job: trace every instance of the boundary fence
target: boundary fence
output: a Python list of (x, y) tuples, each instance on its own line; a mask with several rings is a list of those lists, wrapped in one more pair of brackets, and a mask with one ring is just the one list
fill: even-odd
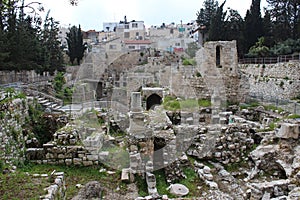
[(298, 54), (287, 55), (283, 55), (276, 57), (269, 57), (251, 58), (247, 58), (239, 59), (239, 64), (273, 64), (285, 62), (294, 61), (300, 61), (300, 53)]

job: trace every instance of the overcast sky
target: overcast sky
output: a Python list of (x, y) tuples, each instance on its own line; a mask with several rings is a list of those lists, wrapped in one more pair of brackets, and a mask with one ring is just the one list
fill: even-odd
[[(69, 4), (69, 0), (39, 0), (43, 3), (45, 10), (45, 14), (50, 8), (50, 16), (59, 21), (61, 25), (68, 27), (69, 24), (78, 26), (80, 23), (82, 30), (86, 31), (92, 29), (99, 31), (103, 30), (103, 22), (118, 22), (124, 19), (125, 14), (128, 21), (135, 20), (139, 21), (140, 20), (144, 21), (147, 27), (154, 25), (161, 25), (163, 22), (169, 24), (172, 22), (178, 23), (182, 20), (183, 23), (187, 23), (196, 18), (196, 13), (202, 6), (204, 0), (78, 0), (79, 2), (77, 6), (72, 6)], [(233, 9), (238, 10), (242, 17), (244, 17), (247, 9), (249, 10), (252, 0), (227, 0), (224, 8), (226, 9), (229, 7)], [(266, 0), (262, 0), (261, 11), (263, 11), (263, 7), (267, 6)], [(26, 2), (30, 2), (33, 0), (26, 0)], [(218, 2), (221, 4), (222, 0)]]

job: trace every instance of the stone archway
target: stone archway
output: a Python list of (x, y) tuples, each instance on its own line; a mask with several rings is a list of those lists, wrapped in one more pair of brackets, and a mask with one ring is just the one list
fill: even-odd
[(146, 110), (148, 110), (152, 108), (156, 105), (160, 105), (162, 102), (162, 98), (158, 95), (154, 93), (155, 94), (152, 94), (147, 98), (146, 103)]

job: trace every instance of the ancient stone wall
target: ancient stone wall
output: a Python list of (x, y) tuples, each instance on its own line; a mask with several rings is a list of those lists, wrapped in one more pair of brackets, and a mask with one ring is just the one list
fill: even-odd
[(43, 148), (28, 148), (26, 151), (26, 159), (29, 161), (40, 164), (49, 164), (58, 165), (56, 164), (71, 166), (69, 165), (83, 166), (87, 166), (98, 165), (99, 161), (104, 159), (105, 157), (103, 152), (100, 152), (103, 142), (103, 133), (96, 133), (94, 128), (84, 128), (74, 127), (69, 125), (55, 132), (53, 141), (43, 145)]
[(249, 81), (249, 93), (260, 96), (277, 98), (280, 99), (285, 99), (297, 97), (300, 93), (299, 94), (300, 88), (300, 61), (289, 61), (291, 62), (272, 64), (247, 64), (239, 65), (240, 70), (248, 77)]
[(23, 135), (22, 130), (23, 132), (22, 126), (24, 125), (26, 116), (28, 116), (28, 101), (25, 99), (16, 99), (14, 100), (0, 105), (0, 156), (4, 161), (9, 163), (19, 161), (21, 162), (24, 161), (25, 143), (26, 139)]
[(29, 71), (0, 71), (0, 84), (7, 84), (16, 82), (33, 83), (42, 81), (46, 81), (52, 79), (52, 76), (48, 75), (50, 74), (46, 72), (43, 73), (43, 75), (38, 74), (33, 70)]

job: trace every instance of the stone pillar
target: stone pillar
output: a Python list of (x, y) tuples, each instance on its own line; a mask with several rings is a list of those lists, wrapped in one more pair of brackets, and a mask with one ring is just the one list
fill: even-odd
[(139, 92), (132, 92), (131, 95), (131, 106), (130, 110), (134, 112), (141, 112), (142, 110), (141, 97), (141, 93)]

